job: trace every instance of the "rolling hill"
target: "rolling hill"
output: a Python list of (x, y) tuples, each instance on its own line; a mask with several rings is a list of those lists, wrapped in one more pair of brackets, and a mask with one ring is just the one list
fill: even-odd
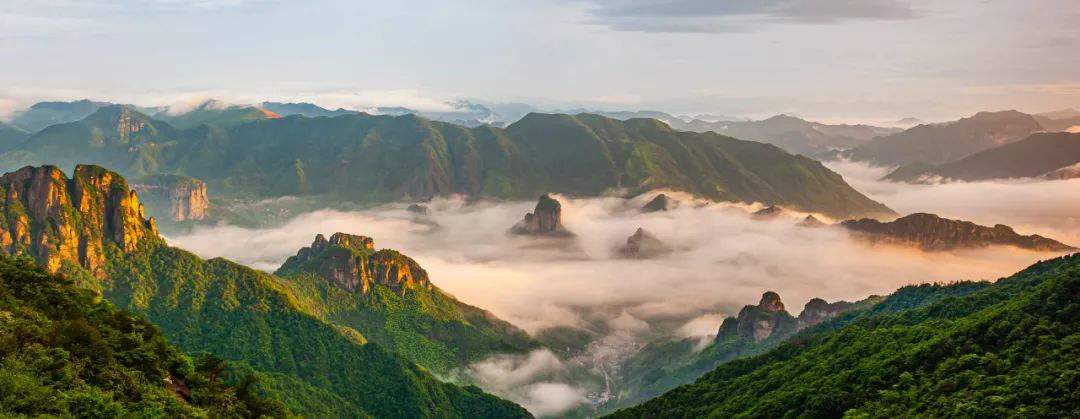
[(958, 160), (940, 165), (913, 164), (898, 168), (883, 178), (892, 181), (914, 182), (939, 180), (976, 181), (995, 179), (1039, 177), (1060, 169), (1080, 163), (1080, 133), (1037, 133), (1019, 141), (979, 152)]

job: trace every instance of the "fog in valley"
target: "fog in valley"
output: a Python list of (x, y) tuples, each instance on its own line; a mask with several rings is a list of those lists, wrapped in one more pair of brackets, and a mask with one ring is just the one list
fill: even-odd
[[(577, 236), (570, 240), (512, 236), (506, 231), (532, 209), (534, 202), (467, 202), (460, 197), (430, 201), (428, 216), (416, 216), (401, 204), (354, 212), (323, 210), (303, 214), (276, 228), (250, 229), (232, 226), (200, 227), (187, 234), (168, 238), (170, 243), (206, 257), (223, 257), (271, 272), (319, 233), (343, 232), (372, 236), (378, 248), (394, 248), (416, 259), (426, 269), (433, 283), (465, 302), (486, 309), (534, 334), (556, 326), (587, 330), (599, 338), (573, 361), (605, 374), (648, 340), (697, 337), (706, 343), (724, 317), (735, 314), (745, 304), (756, 304), (763, 291), (777, 291), (792, 314), (797, 315), (810, 298), (857, 300), (875, 294), (886, 294), (904, 285), (940, 281), (996, 279), (1053, 255), (1008, 248), (995, 248), (930, 253), (902, 247), (866, 245), (838, 228), (808, 228), (795, 225), (804, 214), (793, 213), (771, 220), (754, 219), (749, 214), (762, 206), (709, 202), (668, 191), (681, 204), (666, 212), (644, 213), (639, 210), (656, 192), (631, 199), (613, 197), (578, 199), (562, 196), (564, 225)], [(847, 163), (833, 165), (853, 186), (903, 214), (920, 211), (992, 225), (999, 222), (1013, 225), (1020, 234), (1040, 233), (1073, 245), (1080, 243), (1080, 200), (1069, 196), (1072, 181), (912, 185), (876, 181), (884, 171)], [(567, 377), (565, 363), (544, 349), (525, 356), (503, 356), (475, 365), (465, 372), (486, 389), (518, 401), (536, 413), (556, 413), (586, 402), (586, 391)], [(615, 250), (640, 226), (676, 250), (666, 256), (642, 260), (619, 258)]]

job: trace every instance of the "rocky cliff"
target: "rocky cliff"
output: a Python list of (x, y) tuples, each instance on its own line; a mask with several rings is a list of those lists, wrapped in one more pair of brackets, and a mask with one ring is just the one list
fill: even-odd
[(1020, 235), (1009, 226), (998, 224), (992, 227), (983, 226), (967, 221), (946, 219), (933, 214), (915, 213), (890, 222), (882, 222), (872, 219), (850, 220), (845, 221), (840, 224), (857, 236), (875, 243), (914, 245), (928, 251), (939, 251), (960, 248), (974, 248), (998, 245), (1013, 246), (1030, 250), (1060, 252), (1075, 251), (1075, 248), (1051, 239), (1036, 235)]
[(347, 234), (338, 232), (332, 235), (328, 241), (322, 234), (317, 235), (311, 246), (300, 249), (296, 255), (288, 258), (275, 274), (283, 276), (292, 276), (301, 271), (313, 272), (333, 282), (337, 287), (352, 292), (370, 293), (375, 285), (384, 285), (400, 295), (414, 289), (432, 289), (427, 274), (414, 260), (393, 250), (387, 249), (375, 250), (373, 241), (370, 237)]
[(759, 343), (772, 337), (783, 338), (804, 328), (816, 325), (830, 318), (851, 310), (856, 307), (855, 303), (840, 301), (829, 303), (819, 298), (814, 298), (809, 301), (797, 318), (788, 313), (780, 297), (777, 293), (771, 291), (764, 293), (758, 305), (748, 305), (743, 308), (736, 317), (729, 317), (724, 320), (720, 328), (716, 340), (721, 341), (733, 338), (740, 338)]
[(647, 213), (651, 212), (666, 211), (672, 209), (678, 205), (676, 201), (665, 194), (661, 193), (645, 204), (640, 210)]
[(162, 174), (144, 177), (133, 182), (131, 187), (138, 192), (146, 204), (156, 213), (163, 213), (167, 211), (171, 220), (177, 222), (202, 220), (206, 218), (209, 203), (206, 184), (200, 180), (186, 176), (169, 174)]
[(144, 243), (161, 243), (153, 218), (147, 218), (136, 194), (119, 175), (97, 166), (78, 165), (70, 179), (56, 166), (26, 167), (0, 177), (0, 192), (3, 196), (3, 213), (0, 217), (0, 246), (6, 254), (27, 254), (33, 256), (48, 272), (56, 272), (63, 263), (75, 263), (85, 268), (98, 278), (104, 277), (105, 247), (114, 246), (125, 252), (133, 251)]
[(574, 236), (562, 225), (561, 218), (561, 203), (546, 194), (540, 197), (535, 207), (533, 212), (526, 214), (523, 220), (518, 223), (510, 230), (512, 234), (564, 237)]

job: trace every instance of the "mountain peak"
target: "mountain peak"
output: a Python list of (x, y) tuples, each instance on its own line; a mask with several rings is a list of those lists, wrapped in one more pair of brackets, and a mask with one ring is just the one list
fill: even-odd
[(763, 294), (761, 299), (759, 302), (758, 307), (766, 311), (773, 312), (777, 312), (784, 311), (785, 309), (780, 297), (776, 292), (768, 291)]
[(338, 287), (347, 291), (368, 294), (377, 286), (385, 286), (399, 295), (415, 289), (433, 289), (432, 284), (428, 280), (426, 272), (412, 259), (395, 251), (388, 249), (375, 250), (373, 238), (337, 232), (332, 235), (328, 241), (323, 234), (318, 234), (310, 246), (301, 248), (296, 255), (288, 258), (275, 274), (283, 276), (293, 276), (303, 273), (315, 274), (328, 280)]
[(1021, 236), (1010, 227), (999, 223), (992, 228), (967, 221), (947, 219), (934, 214), (922, 213), (914, 213), (890, 222), (882, 222), (872, 219), (850, 220), (845, 221), (840, 224), (858, 236), (874, 242), (915, 245), (925, 250), (931, 251), (1003, 245), (1013, 246), (1031, 250), (1056, 252), (1075, 251), (1074, 247), (1037, 235)]
[(523, 220), (516, 224), (511, 230), (511, 234), (524, 235), (564, 236), (565, 237), (574, 235), (561, 224), (561, 203), (548, 195), (548, 193), (540, 196), (533, 212), (526, 214)]

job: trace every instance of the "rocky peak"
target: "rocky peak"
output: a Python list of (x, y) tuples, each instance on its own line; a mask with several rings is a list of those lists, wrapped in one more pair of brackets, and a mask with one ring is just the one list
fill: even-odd
[(722, 324), (717, 336), (717, 340), (723, 340), (737, 338), (753, 340), (755, 342), (760, 342), (778, 333), (788, 334), (796, 331), (797, 323), (795, 318), (786, 312), (778, 294), (770, 291), (764, 293), (758, 305), (748, 305), (743, 307), (737, 317), (728, 317)]
[(646, 213), (653, 212), (666, 211), (674, 208), (676, 202), (665, 194), (661, 193), (656, 196), (642, 207), (641, 211)]
[(783, 214), (785, 210), (781, 207), (776, 205), (771, 205), (752, 213), (752, 217), (759, 219), (771, 219), (779, 216)]
[(888, 222), (882, 222), (872, 219), (850, 220), (845, 221), (840, 224), (857, 236), (875, 243), (914, 245), (928, 251), (939, 251), (960, 248), (975, 248), (996, 245), (1004, 245), (1039, 251), (1065, 252), (1077, 250), (1073, 247), (1038, 235), (1021, 236), (1009, 226), (998, 224), (993, 227), (982, 226), (968, 221), (946, 219), (933, 214), (916, 213)]
[(142, 178), (132, 183), (131, 187), (138, 192), (148, 206), (156, 213), (163, 213), (167, 212), (172, 220), (178, 222), (191, 220), (196, 221), (205, 219), (209, 204), (206, 185), (203, 181), (186, 176), (169, 174), (160, 174)]
[(317, 234), (311, 245), (300, 249), (296, 255), (291, 257), (277, 270), (276, 274), (285, 277), (293, 277), (307, 273), (317, 275), (329, 281), (338, 287), (347, 291), (368, 294), (378, 285), (385, 286), (401, 296), (410, 290), (433, 289), (426, 273), (413, 259), (389, 249), (375, 250), (373, 238), (339, 232), (332, 235), (328, 241), (322, 234)]
[(833, 303), (829, 303), (821, 298), (813, 298), (805, 305), (803, 310), (797, 318), (799, 329), (816, 325), (830, 318), (842, 313), (850, 310), (855, 304), (844, 301), (838, 301)]
[(808, 215), (804, 219), (797, 223), (797, 226), (802, 227), (815, 228), (824, 227), (828, 226), (817, 218), (812, 215)]
[(655, 236), (642, 228), (638, 228), (633, 235), (627, 238), (626, 243), (618, 249), (619, 256), (636, 259), (645, 259), (662, 255), (670, 252), (673, 250)]
[(65, 261), (78, 264), (100, 278), (104, 276), (104, 246), (114, 245), (124, 252), (134, 251), (144, 242), (161, 243), (153, 218), (147, 218), (136, 193), (128, 188), (126, 181), (119, 175), (97, 166), (78, 165), (71, 180), (56, 166), (26, 167), (0, 177), (0, 192), (3, 196), (4, 217), (0, 221), (0, 245), (7, 254), (25, 253), (33, 256), (50, 272), (56, 272)]
[(540, 196), (533, 212), (526, 214), (523, 220), (518, 223), (511, 229), (511, 233), (522, 235), (563, 236), (561, 237), (574, 236), (561, 224), (561, 203), (548, 195), (546, 194)]

